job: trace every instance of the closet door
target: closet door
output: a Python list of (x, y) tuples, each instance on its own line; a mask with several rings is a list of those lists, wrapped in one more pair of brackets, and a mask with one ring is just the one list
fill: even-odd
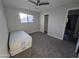
[(78, 15), (78, 20), (76, 25), (75, 34), (76, 37), (79, 37), (79, 17)]

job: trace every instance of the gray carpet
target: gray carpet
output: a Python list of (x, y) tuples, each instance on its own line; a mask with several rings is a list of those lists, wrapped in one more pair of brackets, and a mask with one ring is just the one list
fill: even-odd
[[(30, 57), (31, 58), (76, 58), (77, 56), (74, 51), (75, 51), (75, 44), (70, 42), (64, 41), (62, 41), (60, 40), (49, 36), (40, 32), (36, 32), (36, 33), (29, 34), (32, 36), (33, 40), (32, 53)], [(21, 58), (25, 58), (28, 56), (25, 56), (30, 54), (26, 53), (24, 52), (26, 51), (22, 52), (21, 54), (17, 54), (21, 57), (18, 58), (23, 57)], [(17, 55), (13, 57), (17, 58), (15, 57), (17, 57)], [(29, 52), (31, 52), (30, 50)]]

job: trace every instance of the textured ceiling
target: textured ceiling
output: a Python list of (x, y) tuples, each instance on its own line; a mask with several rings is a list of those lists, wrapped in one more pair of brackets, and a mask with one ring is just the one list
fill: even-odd
[[(27, 1), (29, 0), (3, 0), (5, 5), (8, 6), (13, 7), (26, 9), (35, 11), (42, 12), (48, 10), (52, 9), (51, 8), (60, 6), (72, 3), (79, 2), (79, 0), (41, 0), (41, 2), (45, 2), (45, 1), (50, 3), (50, 5), (40, 6), (39, 8), (33, 4), (29, 2)], [(32, 0), (35, 1), (37, 0)]]

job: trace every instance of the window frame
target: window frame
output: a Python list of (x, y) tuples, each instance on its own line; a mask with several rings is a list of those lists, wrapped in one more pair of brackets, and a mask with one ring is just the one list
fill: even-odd
[[(34, 16), (30, 14), (26, 13), (24, 13), (20, 12), (19, 15), (21, 24), (22, 23), (33, 23), (34, 21)], [(26, 19), (27, 17), (27, 21), (23, 22), (25, 21), (21, 21), (23, 20), (21, 14), (26, 14), (27, 15)], [(29, 16), (28, 15), (32, 16), (32, 21), (29, 20)]]

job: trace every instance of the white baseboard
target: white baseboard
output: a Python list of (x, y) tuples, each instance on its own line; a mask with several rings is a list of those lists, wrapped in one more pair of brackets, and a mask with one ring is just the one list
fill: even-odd
[(11, 56), (8, 54), (6, 55), (0, 55), (0, 58), (9, 58)]
[(63, 40), (63, 39), (54, 35), (47, 34), (50, 36), (58, 39)]

